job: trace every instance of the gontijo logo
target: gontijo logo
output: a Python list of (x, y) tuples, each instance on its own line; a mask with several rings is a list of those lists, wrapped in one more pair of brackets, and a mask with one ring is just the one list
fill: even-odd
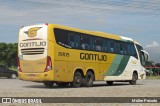
[(23, 33), (29, 34), (27, 35), (30, 37), (35, 37), (37, 35), (37, 31), (43, 27), (33, 27), (35, 28), (31, 28), (27, 31)]

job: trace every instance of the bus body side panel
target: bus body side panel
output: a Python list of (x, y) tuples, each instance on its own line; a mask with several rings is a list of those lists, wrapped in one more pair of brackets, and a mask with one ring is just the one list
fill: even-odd
[[(54, 51), (55, 57), (55, 63), (54, 67), (55, 77), (54, 75), (55, 81), (58, 81), (69, 82), (73, 81), (74, 74), (75, 70), (79, 69), (83, 71), (85, 77), (87, 71), (90, 69), (92, 69), (94, 72), (95, 76), (95, 80), (104, 80), (105, 75), (109, 68), (113, 63), (112, 63), (116, 55), (115, 54), (103, 53), (94, 52), (90, 51), (86, 51), (70, 49), (65, 48), (57, 44), (55, 44), (55, 53)], [(85, 56), (85, 54), (96, 54), (100, 56), (105, 55), (107, 56), (107, 60), (105, 61), (101, 61), (97, 59), (98, 60), (89, 60), (88, 58), (84, 58)], [(81, 59), (80, 57), (81, 55)]]
[[(142, 65), (141, 66), (140, 59), (138, 57), (136, 58), (132, 56), (122, 55), (120, 55), (116, 54), (115, 58), (110, 67), (109, 68), (108, 72), (107, 72), (105, 77), (104, 80), (109, 81), (118, 81), (123, 80), (121, 81), (127, 80), (125, 81), (132, 80), (132, 76), (134, 71), (136, 71), (138, 75), (138, 79), (145, 79), (146, 77), (145, 71), (143, 70), (145, 70)], [(139, 55), (137, 51), (137, 56)]]
[[(52, 66), (53, 74), (52, 74), (54, 78), (53, 81), (62, 82), (69, 82), (68, 71), (68, 67), (67, 62), (65, 58), (66, 58), (64, 53), (67, 53), (68, 50), (64, 48), (60, 47), (62, 46), (57, 45), (55, 38), (54, 29), (57, 26), (53, 24), (50, 24), (49, 31), (50, 35), (49, 33), (49, 39), (48, 39), (50, 43), (48, 44), (50, 45), (48, 49), (49, 53), (48, 51), (49, 54), (48, 54), (52, 59)], [(58, 59), (61, 58), (63, 59)]]
[(104, 80), (105, 77), (107, 72), (109, 71), (109, 69), (113, 63), (114, 59), (116, 55), (114, 54), (107, 53), (107, 61), (105, 63), (101, 63), (100, 61), (100, 68), (99, 72), (100, 74), (98, 79), (96, 80)]
[[(54, 73), (54, 80), (57, 81), (67, 82), (71, 82), (73, 81), (74, 73), (77, 69), (82, 70), (84, 75), (85, 76), (88, 69), (92, 69), (94, 72), (95, 76), (95, 80), (104, 80), (106, 73), (109, 69), (109, 68), (113, 63), (113, 61), (116, 55), (115, 54), (99, 52), (90, 51), (80, 50), (72, 49), (64, 47), (59, 44), (58, 45), (55, 41), (54, 50), (55, 48), (54, 57), (55, 55)], [(101, 57), (102, 55), (106, 55), (107, 56), (107, 60), (105, 61), (100, 60), (96, 59), (96, 60), (89, 58), (83, 58), (85, 57), (84, 55), (86, 54), (91, 55), (95, 54)], [(55, 25), (56, 29), (57, 28), (63, 29), (63, 28)], [(64, 28), (66, 30), (70, 30), (71, 29)], [(118, 37), (114, 39), (120, 39), (120, 37)], [(82, 58), (79, 57), (82, 56)], [(117, 62), (116, 65), (118, 64)]]
[[(110, 81), (126, 80), (130, 80), (132, 79), (132, 75), (134, 71), (137, 71), (138, 75), (139, 75), (138, 71), (139, 73), (141, 68), (140, 65), (139, 60), (138, 60), (134, 57), (130, 56), (129, 58), (130, 59), (125, 61), (129, 61), (125, 63), (124, 60), (121, 60), (121, 61), (118, 65), (115, 70), (117, 71), (113, 72), (113, 73), (112, 75), (111, 73), (110, 75), (111, 71), (112, 68), (111, 67), (109, 71), (108, 72), (108, 74), (109, 74), (110, 74), (105, 77), (105, 80)], [(120, 73), (122, 74), (117, 74)]]

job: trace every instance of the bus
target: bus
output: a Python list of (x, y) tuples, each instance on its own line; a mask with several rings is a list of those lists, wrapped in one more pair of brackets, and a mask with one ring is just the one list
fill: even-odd
[(41, 82), (47, 87), (51, 87), (55, 84), (60, 87), (72, 86), (73, 87), (80, 87), (82, 86), (87, 87), (91, 87), (94, 81), (105, 81), (109, 85), (113, 84), (113, 82), (128, 82), (133, 85), (136, 84), (137, 79), (138, 80), (146, 78), (146, 74), (144, 66), (146, 61), (148, 60), (149, 54), (143, 50), (142, 46), (137, 42), (130, 38), (116, 35), (102, 32), (94, 31), (83, 30), (55, 24), (47, 24), (41, 24), (22, 27), (19, 32), (18, 43), (18, 74), (20, 80), (30, 81)]

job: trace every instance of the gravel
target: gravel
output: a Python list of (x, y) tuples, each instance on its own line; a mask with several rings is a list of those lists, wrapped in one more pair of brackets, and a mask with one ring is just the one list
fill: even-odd
[[(115, 82), (114, 85), (110, 86), (109, 86), (104, 82), (106, 81), (100, 81), (94, 82), (94, 83), (93, 87), (88, 87), (90, 88), (85, 87), (77, 88), (73, 88), (69, 87), (65, 88), (60, 88), (55, 85), (53, 88), (47, 88), (41, 83), (32, 82), (26, 81), (22, 81), (18, 79), (6, 79), (2, 78), (1, 80), (0, 78), (0, 97), (160, 97), (160, 80), (139, 80), (137, 83), (137, 85), (130, 85), (126, 82), (121, 83)], [(73, 104), (56, 104), (59, 105), (68, 105), (66, 106), (75, 105)], [(130, 104), (128, 105), (135, 106), (141, 106), (141, 103), (140, 105), (136, 104)], [(87, 105), (88, 104), (77, 104), (81, 106)], [(121, 104), (115, 104), (114, 105), (118, 106), (121, 106)], [(101, 105), (107, 105), (105, 104), (98, 104)], [(96, 106), (96, 104), (92, 104), (94, 105)], [(157, 104), (153, 104), (151, 105), (155, 105)], [(128, 106), (127, 104), (124, 105)], [(40, 105), (45, 105), (43, 104), (42, 104)], [(114, 104), (112, 104), (109, 105), (113, 105)], [(15, 106), (13, 105), (12, 105), (10, 106)]]

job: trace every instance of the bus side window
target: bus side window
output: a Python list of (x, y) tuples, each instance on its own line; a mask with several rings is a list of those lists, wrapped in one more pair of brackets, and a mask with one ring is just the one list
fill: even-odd
[(104, 51), (107, 52), (108, 52), (108, 39), (105, 39), (104, 46)]
[(81, 49), (88, 50), (90, 50), (90, 36), (84, 35), (85, 34), (81, 35), (80, 41), (81, 43)]
[(124, 55), (129, 55), (128, 44), (127, 42), (124, 42), (123, 51), (124, 49)]
[(114, 53), (115, 53), (115, 42), (113, 40), (109, 40), (109, 52)]
[(56, 42), (61, 45), (67, 47), (68, 47), (68, 31), (55, 28), (54, 30)]
[(98, 51), (103, 51), (104, 49), (102, 48), (104, 48), (103, 44), (104, 46), (104, 39), (99, 37), (95, 37), (95, 50)]
[(79, 48), (80, 46), (80, 34), (76, 33), (75, 34), (75, 48)]
[(68, 41), (70, 41), (68, 43), (71, 48), (74, 48), (75, 46), (75, 37), (73, 32), (69, 32), (69, 36), (67, 37), (69, 37)]
[(123, 52), (122, 50), (124, 49), (121, 49), (121, 45), (120, 42), (117, 42), (116, 51), (117, 49), (117, 54), (121, 54), (122, 56)]
[(128, 50), (126, 42), (119, 42), (118, 41), (117, 46), (119, 49), (116, 50), (120, 51), (118, 53), (122, 55), (128, 55)]
[(73, 32), (69, 32), (68, 37), (68, 45), (72, 48), (77, 48), (78, 50), (80, 43), (80, 34)]
[(95, 50), (95, 46), (94, 41), (95, 41), (95, 37), (91, 36), (90, 37), (90, 50), (94, 50), (93, 51)]

